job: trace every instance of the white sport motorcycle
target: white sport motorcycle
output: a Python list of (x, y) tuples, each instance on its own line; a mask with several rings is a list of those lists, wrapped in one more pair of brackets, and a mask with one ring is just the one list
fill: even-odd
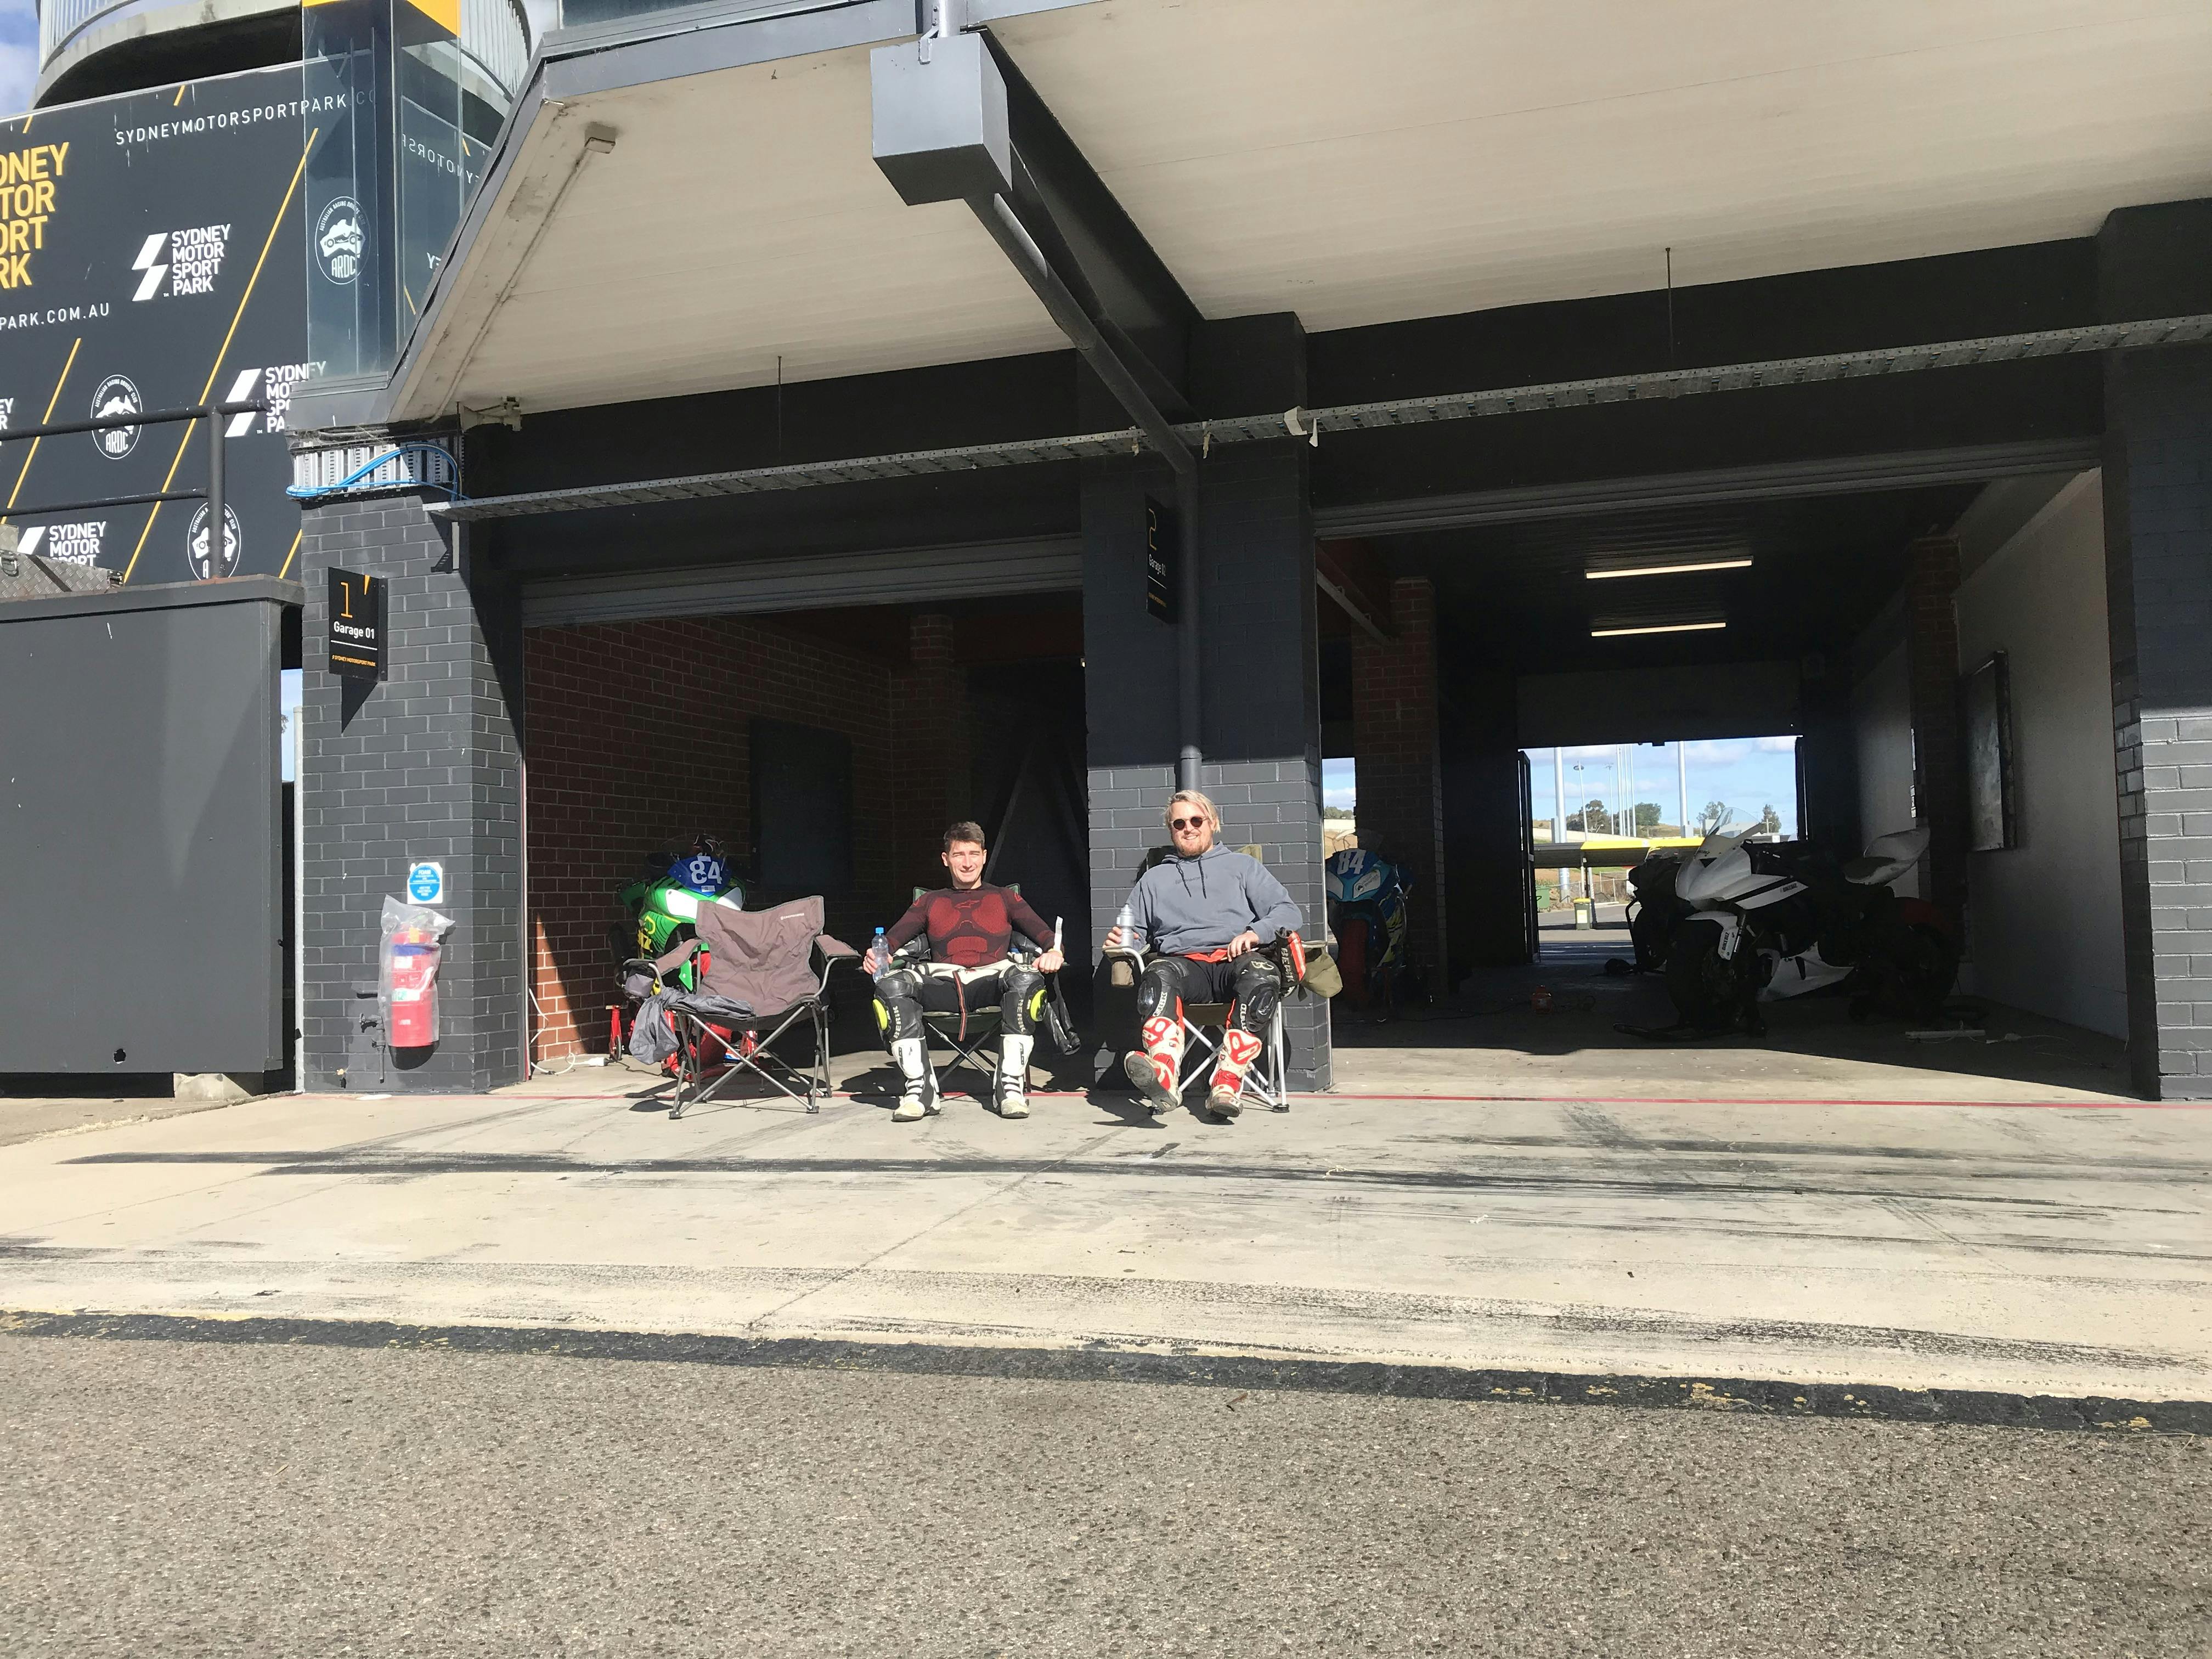
[(1841, 861), (1805, 843), (1751, 842), (1740, 833), (1715, 834), (1683, 863), (1674, 877), (1674, 895), (1689, 911), (1674, 924), (1665, 957), (1668, 990), (1683, 1024), (1723, 1030), (1740, 1022), (1755, 1036), (1765, 1032), (1759, 1001), (1796, 996), (1841, 983), (1851, 995), (1854, 1018), (1878, 1011), (1914, 1018), (1932, 1017), (1950, 994), (1957, 970), (1958, 949), (1946, 919), (1932, 903), (1894, 895), (1889, 884), (1917, 863), (1928, 848), (1928, 831), (1918, 830), (1881, 836), (1859, 858)]

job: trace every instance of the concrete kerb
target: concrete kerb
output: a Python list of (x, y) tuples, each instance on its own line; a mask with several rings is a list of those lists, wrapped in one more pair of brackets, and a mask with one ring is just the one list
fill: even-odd
[(2203, 1436), (2212, 1431), (2212, 1401), (2069, 1398), (1984, 1390), (1806, 1383), (1754, 1379), (1575, 1374), (1221, 1354), (991, 1346), (481, 1326), (416, 1326), (386, 1322), (0, 1310), (0, 1336), (414, 1350), (767, 1368), (1194, 1387), (1225, 1390), (1329, 1392), (1376, 1397), (1487, 1403), (1693, 1411), (1787, 1419), (1827, 1418), (2101, 1433)]

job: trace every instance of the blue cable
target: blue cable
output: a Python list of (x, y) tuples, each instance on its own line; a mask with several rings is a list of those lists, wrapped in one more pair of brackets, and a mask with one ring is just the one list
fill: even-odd
[[(339, 482), (326, 486), (289, 486), (285, 493), (293, 499), (306, 501), (346, 490), (358, 481), (390, 461), (410, 453), (434, 453), (445, 458), (450, 465), (453, 459), (450, 453), (437, 446), (420, 443), (402, 445), (373, 458)], [(426, 479), (395, 483), (392, 487), (427, 487), (445, 489), (453, 501), (466, 500), (455, 487)]]

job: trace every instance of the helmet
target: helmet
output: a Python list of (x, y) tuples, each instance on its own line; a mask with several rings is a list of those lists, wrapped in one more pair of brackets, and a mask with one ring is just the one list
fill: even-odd
[(677, 858), (669, 867), (668, 877), (672, 881), (697, 892), (710, 896), (720, 894), (728, 884), (723, 848), (719, 839), (703, 831), (695, 837), (689, 854)]

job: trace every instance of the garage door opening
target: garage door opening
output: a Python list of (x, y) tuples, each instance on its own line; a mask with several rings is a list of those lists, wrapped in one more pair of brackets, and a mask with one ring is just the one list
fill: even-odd
[[(990, 881), (1018, 884), (1041, 915), (1064, 917), (1071, 951), (1089, 949), (1081, 612), (1076, 595), (1048, 593), (911, 605), (650, 618), (530, 628), (525, 632), (529, 921), (532, 955), (533, 1062), (556, 1065), (606, 1050), (619, 964), (640, 951), (622, 890), (664, 869), (702, 836), (716, 842), (749, 910), (820, 893), (831, 933), (859, 945), (906, 910), (915, 889), (944, 884), (940, 837), (949, 822), (975, 819), (991, 841)], [(833, 979), (834, 1044), (842, 1053), (874, 1043), (863, 979), (842, 973)]]
[(1795, 732), (1749, 737), (1578, 745), (1523, 750), (1531, 778), (1531, 892), (1538, 920), (1540, 957), (1553, 934), (1616, 930), (1625, 939), (1632, 894), (1626, 872), (1653, 851), (1686, 848), (1717, 833), (1742, 833), (1751, 839), (1778, 842), (1799, 838), (1802, 786)]
[[(1340, 1077), (1372, 1085), (1698, 1095), (1717, 1085), (1784, 1099), (1825, 1082), (1838, 1096), (1966, 1098), (2003, 1079), (2059, 1095), (2125, 1086), (2111, 667), (2103, 617), (2104, 542), (2094, 473), (1808, 496), (1763, 496), (1632, 511), (1484, 515), (1474, 503), (1466, 526), (1328, 544), (1327, 577), (1349, 599), (1323, 620), (1323, 751), (1350, 763), (1358, 843), (1416, 872), (1407, 945), (1430, 994), (1396, 1010), (1339, 1009)], [(1807, 998), (1771, 1006), (1767, 1033), (1656, 1043), (1633, 1033), (1676, 1021), (1662, 977), (1634, 971), (1625, 872), (1656, 844), (1691, 842), (1729, 824), (1852, 860), (1879, 836), (1922, 828), (1931, 850), (1891, 884), (1897, 895), (1944, 908), (1961, 957), (1952, 1010), (1938, 1018), (1851, 1020), (1847, 999)], [(1993, 708), (1993, 683), (2008, 688), (2001, 767), (1994, 729), (1970, 737), (1965, 710)], [(1980, 839), (1967, 824), (1971, 801), (1994, 828)], [(2072, 888), (2057, 860), (2084, 873), (2086, 890)]]

